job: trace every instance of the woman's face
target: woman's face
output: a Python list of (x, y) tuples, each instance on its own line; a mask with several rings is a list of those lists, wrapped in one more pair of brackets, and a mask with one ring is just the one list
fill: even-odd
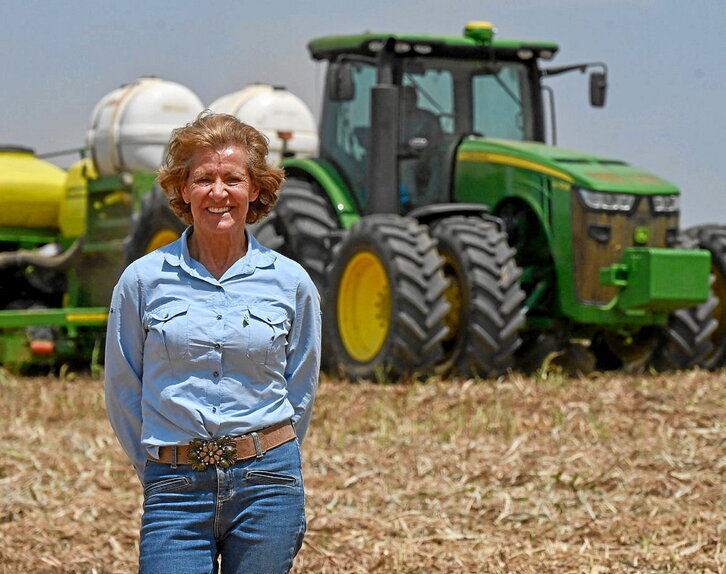
[(206, 234), (227, 233), (236, 233), (243, 234), (249, 203), (255, 201), (260, 191), (252, 185), (247, 168), (247, 156), (244, 149), (233, 145), (219, 151), (203, 149), (195, 153), (190, 162), (189, 174), (181, 190), (183, 200), (190, 205), (195, 231)]

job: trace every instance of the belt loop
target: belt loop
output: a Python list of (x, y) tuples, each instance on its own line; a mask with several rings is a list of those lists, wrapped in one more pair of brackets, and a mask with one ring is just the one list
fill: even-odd
[(174, 445), (171, 448), (171, 468), (173, 469), (177, 469), (178, 464), (178, 452), (177, 447), (178, 446)]
[(266, 452), (262, 450), (259, 436), (257, 432), (252, 432), (250, 434), (253, 440), (255, 448), (256, 454), (256, 458), (261, 458), (265, 453)]

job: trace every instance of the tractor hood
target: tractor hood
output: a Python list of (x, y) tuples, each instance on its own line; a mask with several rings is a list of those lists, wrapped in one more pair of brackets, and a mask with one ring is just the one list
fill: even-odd
[(542, 173), (567, 182), (574, 186), (598, 191), (623, 192), (646, 195), (659, 194), (674, 194), (680, 192), (676, 186), (650, 173), (619, 160), (615, 160), (538, 143), (475, 137), (464, 139), (457, 152), (457, 161), (462, 162), (496, 163)]

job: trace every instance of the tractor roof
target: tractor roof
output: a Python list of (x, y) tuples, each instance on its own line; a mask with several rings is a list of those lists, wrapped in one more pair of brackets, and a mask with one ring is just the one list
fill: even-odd
[(533, 57), (552, 58), (559, 48), (556, 43), (546, 42), (521, 41), (495, 38), (493, 29), (489, 23), (478, 22), (468, 24), (462, 36), (434, 36), (401, 34), (367, 33), (355, 35), (330, 36), (314, 39), (307, 45), (313, 60), (333, 60), (342, 55), (375, 56), (389, 41), (395, 54), (403, 56), (428, 56), (437, 57), (489, 59), (493, 56), (529, 59)]

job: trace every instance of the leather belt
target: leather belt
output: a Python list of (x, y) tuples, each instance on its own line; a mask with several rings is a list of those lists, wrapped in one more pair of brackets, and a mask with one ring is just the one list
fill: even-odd
[(238, 461), (261, 457), (268, 451), (297, 437), (294, 428), (289, 421), (282, 422), (238, 437), (225, 436), (208, 440), (196, 439), (187, 445), (169, 446), (163, 446), (159, 448), (158, 458), (148, 458), (154, 462), (176, 465), (191, 464), (195, 470), (203, 470), (212, 465), (216, 465), (226, 468)]

